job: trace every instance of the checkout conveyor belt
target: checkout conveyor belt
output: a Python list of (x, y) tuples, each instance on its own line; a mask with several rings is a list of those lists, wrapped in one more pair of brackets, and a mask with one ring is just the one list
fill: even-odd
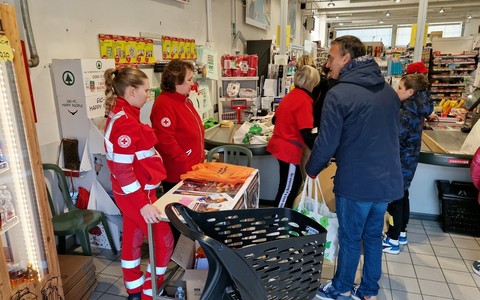
[(446, 123), (446, 124), (439, 123), (431, 128), (434, 130), (424, 130), (422, 134), (422, 148), (420, 153), (419, 162), (421, 163), (440, 166), (452, 167), (469, 168), (472, 155), (466, 154), (460, 154), (460, 150), (468, 134), (464, 133), (460, 130), (461, 126)]

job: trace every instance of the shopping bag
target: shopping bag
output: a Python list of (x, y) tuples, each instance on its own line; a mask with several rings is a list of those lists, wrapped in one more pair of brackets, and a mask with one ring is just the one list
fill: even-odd
[[(314, 179), (307, 177), (301, 195), (301, 199), (297, 206), (293, 209), (315, 220), (325, 228), (327, 232), (324, 255), (324, 259), (333, 263), (338, 254), (338, 220), (336, 214), (330, 211), (324, 200), (325, 199), (320, 185), (320, 181), (318, 177)], [(320, 193), (321, 198), (318, 197)]]
[[(321, 186), (323, 198), (324, 201), (330, 210), (332, 212), (336, 212), (335, 201), (335, 196), (333, 191), (334, 185), (334, 179), (337, 169), (336, 164), (333, 162), (321, 171), (317, 177), (320, 182), (319, 188)], [(301, 192), (295, 199), (292, 207), (296, 207), (301, 199)], [(303, 177), (305, 178), (309, 176)]]
[(251, 122), (244, 122), (238, 129), (234, 134), (233, 139), (235, 144), (267, 144), (273, 134), (273, 130), (274, 126), (268, 122), (268, 123), (257, 121)]
[(476, 122), (475, 124), (465, 139), (465, 140), (460, 149), (460, 152), (467, 154), (473, 155), (475, 152), (480, 146), (480, 122)]

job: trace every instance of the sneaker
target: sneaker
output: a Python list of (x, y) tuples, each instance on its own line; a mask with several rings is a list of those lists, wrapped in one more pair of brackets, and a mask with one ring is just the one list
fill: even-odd
[(393, 240), (388, 237), (386, 239), (382, 241), (383, 251), (383, 252), (391, 254), (399, 254), (400, 252), (400, 248), (398, 240)]
[(140, 300), (141, 298), (141, 293), (136, 293), (134, 294), (129, 294), (127, 298), (127, 300)]
[(480, 277), (480, 260), (476, 260), (478, 261), (473, 262), (472, 268), (475, 274), (479, 275)]
[(404, 245), (408, 243), (407, 237), (407, 233), (405, 232), (401, 232), (399, 238), (399, 243), (400, 245)]
[(357, 300), (377, 300), (377, 296), (364, 296), (359, 290), (359, 286), (355, 286), (352, 290), (352, 299)]
[(326, 281), (328, 282), (324, 285), (320, 285), (320, 286), (317, 291), (316, 297), (317, 299), (326, 300), (350, 300), (353, 298), (349, 295), (350, 296), (344, 296), (339, 293), (333, 286), (331, 281)]

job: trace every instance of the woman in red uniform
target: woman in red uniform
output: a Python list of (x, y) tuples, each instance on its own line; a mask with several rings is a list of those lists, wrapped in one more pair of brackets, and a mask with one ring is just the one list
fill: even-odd
[(156, 267), (157, 281), (158, 286), (163, 283), (163, 278), (173, 250), (173, 236), (168, 223), (160, 221), (161, 215), (159, 210), (153, 204), (156, 200), (156, 189), (166, 176), (162, 159), (154, 147), (157, 142), (156, 137), (151, 127), (140, 122), (140, 109), (146, 102), (149, 92), (149, 81), (147, 76), (140, 70), (128, 68), (118, 70), (108, 69), (105, 73), (106, 94), (107, 98), (105, 104), (108, 117), (104, 140), (107, 161), (111, 174), (112, 187), (115, 200), (123, 214), (123, 226), (121, 260), (125, 286), (129, 295), (128, 299), (152, 299), (150, 264), (148, 265), (145, 276), (141, 271), (140, 264), (142, 254), (141, 249), (144, 239), (147, 235), (147, 223), (154, 223)]
[(314, 126), (313, 122), (313, 106), (312, 91), (314, 87), (318, 85), (320, 78), (319, 72), (311, 66), (305, 65), (298, 69), (294, 76), (294, 82), (295, 88), (290, 92), (281, 100), (274, 117), (272, 121), (275, 124), (274, 133), (267, 146), (267, 151), (271, 153), (279, 162), (279, 185), (275, 201), (275, 206), (292, 208), (294, 200), (302, 183), (302, 178), (300, 168), (300, 164), (303, 150), (305, 146), (312, 147), (314, 142), (315, 136), (311, 131)]
[(193, 66), (190, 62), (178, 60), (172, 60), (166, 66), (162, 75), (161, 85), (162, 91), (155, 101), (151, 112), (150, 119), (158, 141), (156, 148), (162, 156), (167, 174), (167, 178), (162, 183), (163, 188), (165, 193), (180, 181), (180, 176), (190, 170), (193, 165), (203, 162), (205, 158), (204, 147), (204, 129), (201, 118), (188, 98), (189, 93), (193, 84)]

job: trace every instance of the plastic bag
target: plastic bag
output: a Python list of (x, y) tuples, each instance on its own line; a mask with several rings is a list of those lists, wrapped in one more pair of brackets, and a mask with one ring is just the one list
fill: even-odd
[(273, 133), (274, 126), (269, 126), (265, 123), (257, 122), (245, 122), (234, 134), (233, 140), (235, 144), (267, 144)]
[[(294, 207), (294, 210), (299, 212), (306, 216), (307, 216), (316, 221), (326, 229), (327, 233), (325, 245), (324, 258), (330, 262), (334, 262), (334, 261), (338, 254), (338, 220), (336, 214), (331, 212), (323, 199), (324, 199), (322, 190), (320, 186), (320, 181), (318, 177), (315, 179), (308, 177), (306, 179), (298, 206)], [(320, 192), (322, 199), (318, 199), (318, 190)]]
[(219, 183), (229, 184), (233, 186), (239, 183), (244, 183), (255, 169), (250, 167), (240, 166), (225, 163), (215, 162), (209, 162), (205, 163), (202, 163), (192, 166), (192, 170), (180, 176), (181, 180), (185, 180), (188, 179), (196, 181), (211, 181)]
[(460, 152), (468, 154), (473, 155), (475, 152), (480, 146), (480, 122), (476, 122), (470, 132), (467, 136), (461, 148), (460, 147)]

